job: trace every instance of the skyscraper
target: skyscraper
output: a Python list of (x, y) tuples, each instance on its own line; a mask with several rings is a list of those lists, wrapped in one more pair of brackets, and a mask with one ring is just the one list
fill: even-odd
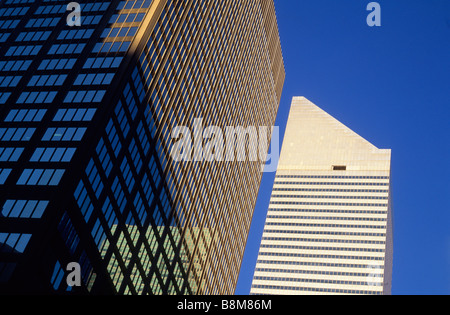
[[(19, 1), (5, 0), (0, 3), (0, 292), (143, 294), (233, 294), (261, 179), (261, 165), (252, 161), (240, 162), (176, 163), (170, 156), (173, 141), (171, 131), (177, 126), (191, 126), (196, 118), (215, 126), (272, 126), (275, 121), (284, 80), (284, 69), (273, 0), (224, 1), (130, 0), (78, 1), (80, 6), (68, 6), (68, 0), (37, 0)], [(67, 286), (66, 278), (78, 270), (71, 263), (80, 266), (81, 286)]]
[(305, 98), (301, 97), (293, 99), (284, 141), (263, 234), (252, 286), (251, 294), (287, 295), (316, 294), (390, 294), (392, 273), (393, 253), (390, 172), (391, 151), (378, 149)]

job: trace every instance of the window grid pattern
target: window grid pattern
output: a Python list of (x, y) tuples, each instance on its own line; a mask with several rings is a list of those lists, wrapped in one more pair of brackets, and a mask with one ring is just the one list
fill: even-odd
[[(275, 294), (305, 294), (313, 292), (335, 293), (373, 294), (378, 295), (383, 293), (383, 273), (387, 231), (389, 190), (380, 190), (379, 185), (389, 187), (389, 176), (359, 176), (311, 175), (283, 175), (277, 174), (267, 216), (252, 287), (252, 294), (271, 292)], [(371, 204), (372, 200), (386, 200), (386, 204)], [(320, 262), (323, 266), (311, 265), (311, 262)], [(354, 199), (351, 203), (341, 202), (346, 199)], [(301, 200), (295, 203), (291, 200)], [(368, 279), (374, 279), (369, 284)]]
[[(83, 184), (92, 204), (111, 204), (113, 216), (125, 223), (111, 226), (105, 212), (93, 214), (87, 222), (91, 229), (104, 229), (109, 246), (101, 248), (101, 252), (116, 291), (125, 294), (145, 293), (158, 294), (214, 294), (234, 291), (261, 176), (259, 163), (249, 163), (242, 165), (174, 165), (169, 155), (172, 142), (171, 131), (176, 125), (190, 124), (195, 117), (203, 117), (206, 124), (225, 126), (250, 124), (269, 126), (273, 125), (278, 104), (271, 63), (258, 57), (265, 52), (264, 12), (259, 1), (216, 3), (205, 1), (167, 1), (150, 39), (139, 58), (139, 66), (133, 70), (97, 147), (96, 152), (83, 175)], [(111, 28), (103, 32), (104, 40), (96, 46), (97, 58), (88, 60), (83, 69), (96, 68), (102, 76), (105, 62), (112, 64), (113, 60), (103, 58), (108, 50), (108, 56), (114, 55), (141, 18), (142, 9), (132, 8), (143, 1), (123, 1), (123, 10), (111, 18)], [(244, 92), (253, 95), (247, 108), (256, 108), (244, 114), (236, 109), (244, 100)], [(248, 79), (246, 69), (259, 72), (260, 80), (253, 84)], [(248, 186), (245, 195), (233, 194), (233, 187)], [(259, 44), (254, 46), (240, 36), (241, 32)], [(78, 81), (82, 86), (87, 77), (80, 75)], [(211, 182), (202, 185), (204, 178), (211, 178)], [(228, 252), (229, 246), (235, 247), (237, 251)], [(219, 104), (237, 104), (224, 107)], [(230, 38), (227, 42), (219, 38)]]

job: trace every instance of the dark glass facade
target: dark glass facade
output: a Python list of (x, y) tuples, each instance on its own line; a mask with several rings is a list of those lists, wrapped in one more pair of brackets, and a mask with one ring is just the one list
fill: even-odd
[[(170, 155), (173, 142), (171, 131), (177, 126), (192, 126), (194, 119), (201, 118), (206, 126), (270, 126), (274, 124), (284, 80), (284, 71), (273, 0), (219, 1), (136, 0), (128, 1), (81, 1), (81, 26), (68, 26), (67, 1), (45, 0), (4, 0), (0, 4), (0, 292), (16, 292), (70, 294), (230, 294), (234, 293), (261, 178), (261, 164), (256, 162), (174, 162)], [(80, 287), (67, 286), (68, 265), (73, 262), (79, 263), (82, 282)]]

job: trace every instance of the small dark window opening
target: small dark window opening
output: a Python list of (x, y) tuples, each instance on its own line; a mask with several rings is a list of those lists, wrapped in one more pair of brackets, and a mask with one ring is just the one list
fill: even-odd
[(346, 171), (347, 167), (345, 166), (333, 166), (333, 170), (338, 171)]

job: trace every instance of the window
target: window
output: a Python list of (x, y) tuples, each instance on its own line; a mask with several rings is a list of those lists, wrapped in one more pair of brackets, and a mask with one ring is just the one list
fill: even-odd
[(11, 169), (4, 169), (0, 168), (0, 185), (3, 185), (8, 177), (11, 171)]
[(347, 167), (345, 166), (333, 166), (333, 170), (338, 171), (346, 171)]
[(0, 92), (0, 104), (5, 104), (7, 100), (11, 94), (12, 93), (6, 93)]
[(57, 290), (59, 289), (61, 283), (64, 276), (64, 271), (60, 263), (57, 261), (55, 266), (51, 280), (51, 284), (52, 284), (54, 289)]

